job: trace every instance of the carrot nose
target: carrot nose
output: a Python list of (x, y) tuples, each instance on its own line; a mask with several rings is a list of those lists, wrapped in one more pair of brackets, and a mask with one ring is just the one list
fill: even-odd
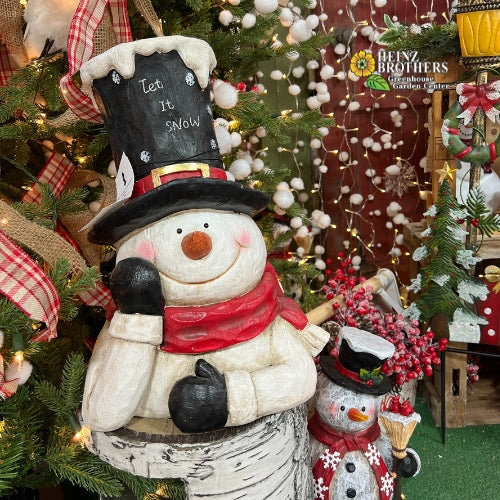
[(212, 241), (210, 237), (206, 233), (199, 231), (194, 231), (183, 238), (181, 245), (182, 250), (185, 255), (189, 258), (193, 260), (203, 259), (202, 258), (209, 254), (212, 248)]
[(350, 408), (348, 412), (348, 418), (353, 421), (358, 422), (360, 422), (365, 421), (369, 419), (369, 417), (361, 412), (356, 408)]

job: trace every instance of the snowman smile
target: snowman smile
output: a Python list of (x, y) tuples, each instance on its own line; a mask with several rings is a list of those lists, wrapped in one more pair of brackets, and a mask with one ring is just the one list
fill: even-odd
[(160, 275), (164, 276), (168, 280), (175, 282), (179, 284), (188, 285), (201, 285), (205, 284), (210, 283), (222, 277), (228, 273), (235, 266), (238, 261), (241, 254), (241, 248), (246, 248), (237, 242), (238, 246), (239, 246), (238, 250), (234, 259), (226, 269), (222, 272), (217, 275), (205, 280), (201, 281), (184, 281), (174, 278), (158, 269)]

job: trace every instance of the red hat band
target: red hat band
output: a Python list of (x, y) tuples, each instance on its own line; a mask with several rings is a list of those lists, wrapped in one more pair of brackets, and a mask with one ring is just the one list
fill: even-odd
[(217, 167), (210, 167), (207, 163), (187, 162), (159, 167), (152, 169), (149, 175), (135, 182), (132, 194), (131, 199), (138, 197), (156, 188), (161, 185), (167, 184), (173, 180), (195, 178), (199, 177), (216, 179), (227, 180), (226, 172), (222, 169)]

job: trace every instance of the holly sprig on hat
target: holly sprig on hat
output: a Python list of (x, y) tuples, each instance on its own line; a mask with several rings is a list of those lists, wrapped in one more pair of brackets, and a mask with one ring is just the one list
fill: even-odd
[(383, 376), (381, 373), (381, 366), (371, 371), (366, 369), (361, 368), (359, 373), (361, 380), (365, 382), (369, 386), (376, 386), (383, 382)]

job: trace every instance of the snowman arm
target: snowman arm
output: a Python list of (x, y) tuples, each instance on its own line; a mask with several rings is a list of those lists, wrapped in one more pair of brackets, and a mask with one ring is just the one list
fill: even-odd
[(252, 421), (263, 416), (288, 410), (307, 401), (315, 392), (317, 376), (313, 359), (306, 350), (298, 338), (292, 326), (284, 320), (278, 318), (272, 327), (271, 340), (272, 365), (252, 372), (241, 370), (224, 372), (227, 391), (229, 416), (227, 426), (241, 425)]
[(88, 368), (82, 405), (82, 415), (85, 425), (93, 430), (110, 431), (125, 426), (134, 415), (149, 384), (158, 348), (162, 335), (162, 317), (116, 313), (110, 323), (105, 325), (98, 338)]

